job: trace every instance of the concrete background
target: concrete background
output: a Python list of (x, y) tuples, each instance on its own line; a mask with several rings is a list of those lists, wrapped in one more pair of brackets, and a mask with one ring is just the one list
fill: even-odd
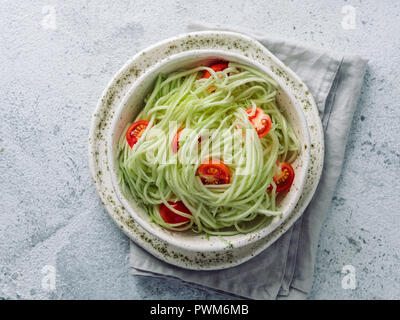
[[(1, 1), (0, 20), (0, 108), (1, 112), (0, 143), (0, 298), (19, 298), (92, 299), (96, 298), (147, 299), (191, 299), (228, 298), (223, 295), (181, 284), (177, 281), (135, 277), (129, 274), (128, 258), (129, 241), (112, 222), (100, 203), (89, 174), (87, 156), (87, 138), (90, 119), (98, 99), (112, 75), (137, 51), (158, 41), (185, 31), (186, 24), (193, 20), (242, 26), (262, 32), (269, 32), (329, 49), (359, 54), (371, 59), (348, 143), (344, 170), (320, 238), (314, 285), (310, 299), (387, 299), (400, 298), (400, 236), (399, 229), (400, 125), (399, 86), (400, 70), (399, 3), (392, 1), (332, 1), (303, 0), (287, 1), (275, 0), (263, 1), (146, 1), (142, 0), (128, 1)], [(344, 265), (353, 265), (356, 271), (357, 289), (347, 291), (341, 287)], [(56, 267), (56, 288), (52, 291), (45, 290), (41, 285), (45, 265)], [(341, 23), (346, 14), (341, 12), (347, 4), (355, 9), (355, 29), (344, 29)], [(55, 30), (47, 16), (55, 9)]]

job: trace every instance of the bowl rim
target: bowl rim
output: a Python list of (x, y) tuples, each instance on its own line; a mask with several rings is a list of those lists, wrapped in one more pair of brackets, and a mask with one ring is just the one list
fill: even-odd
[[(304, 113), (302, 109), (294, 96), (287, 87), (283, 81), (266, 66), (244, 55), (234, 52), (218, 49), (193, 49), (171, 55), (147, 67), (145, 71), (136, 79), (122, 99), (116, 111), (112, 121), (110, 133), (107, 137), (107, 154), (112, 184), (117, 197), (121, 203), (133, 219), (148, 232), (154, 236), (172, 245), (185, 250), (189, 250), (199, 252), (216, 252), (228, 249), (225, 241), (214, 241), (214, 245), (206, 246), (202, 245), (188, 247), (183, 244), (181, 240), (166, 233), (159, 232), (155, 229), (151, 227), (151, 222), (141, 217), (132, 207), (132, 203), (124, 195), (119, 184), (113, 151), (113, 141), (115, 134), (117, 124), (131, 97), (147, 78), (155, 73), (160, 69), (173, 62), (194, 55), (203, 55), (218, 56), (218, 54), (228, 56), (242, 60), (249, 65), (255, 67), (275, 80), (288, 97), (294, 106), (299, 117), (301, 131), (305, 138), (305, 141), (301, 141), (301, 147), (307, 144), (307, 148), (301, 151), (306, 153), (301, 167), (304, 167), (303, 174), (295, 194), (294, 199), (288, 206), (280, 219), (262, 228), (243, 235), (242, 239), (236, 239), (232, 244), (234, 248), (240, 248), (251, 244), (265, 237), (271, 233), (277, 228), (288, 218), (298, 202), (304, 187), (310, 162), (310, 135)], [(136, 55), (140, 55), (148, 49), (144, 49)], [(231, 236), (223, 236), (228, 242)], [(210, 235), (210, 240), (217, 237)], [(165, 229), (170, 232), (175, 232), (169, 230)]]

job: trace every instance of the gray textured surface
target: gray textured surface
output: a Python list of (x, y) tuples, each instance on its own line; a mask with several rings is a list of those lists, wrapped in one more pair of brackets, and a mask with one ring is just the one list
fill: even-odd
[[(128, 271), (129, 242), (107, 215), (100, 202), (90, 178), (87, 159), (87, 140), (90, 118), (98, 98), (111, 77), (129, 57), (147, 45), (184, 31), (187, 22), (201, 19), (206, 22), (231, 24), (277, 34), (331, 49), (360, 54), (371, 59), (358, 109), (353, 120), (343, 173), (340, 179), (335, 197), (321, 235), (314, 286), (310, 298), (321, 299), (400, 298), (400, 205), (399, 194), (400, 160), (399, 89), (400, 61), (398, 33), (400, 6), (392, 1), (270, 1), (266, 2), (220, 1), (173, 1), (75, 1), (42, 1), (32, 4), (21, 1), (1, 1), (0, 22), (0, 105), (1, 115), (0, 138), (0, 192), (1, 196), (0, 227), (0, 298), (177, 298), (225, 298), (225, 296), (183, 285), (175, 281), (132, 277)], [(41, 287), (42, 269), (46, 265), (55, 265), (57, 273), (56, 290), (49, 292)], [(350, 264), (356, 268), (357, 286), (355, 290), (343, 290), (341, 268)], [(352, 5), (356, 10), (356, 28), (350, 31), (341, 27), (343, 5)], [(46, 29), (40, 24), (43, 18), (42, 7), (51, 4), (56, 10), (56, 30)]]

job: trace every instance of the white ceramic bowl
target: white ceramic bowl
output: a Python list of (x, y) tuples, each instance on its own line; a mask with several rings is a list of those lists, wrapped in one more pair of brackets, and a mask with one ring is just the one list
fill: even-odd
[[(256, 241), (266, 236), (278, 227), (289, 215), (296, 205), (302, 192), (310, 161), (310, 139), (307, 124), (302, 109), (283, 82), (264, 66), (242, 55), (219, 50), (193, 50), (170, 56), (158, 63), (149, 67), (135, 83), (124, 98), (115, 115), (111, 130), (111, 135), (107, 137), (108, 155), (113, 185), (117, 195), (123, 205), (137, 223), (153, 235), (177, 247), (198, 252), (219, 251), (234, 247), (238, 248)], [(146, 95), (152, 90), (156, 77), (161, 73), (167, 74), (174, 71), (201, 65), (209, 65), (218, 60), (223, 60), (235, 62), (255, 67), (268, 75), (279, 83), (277, 101), (285, 116), (291, 124), (298, 136), (301, 143), (301, 150), (299, 155), (292, 165), (295, 171), (295, 179), (289, 192), (278, 205), (283, 213), (281, 218), (275, 218), (270, 225), (250, 233), (231, 236), (218, 237), (212, 236), (208, 239), (202, 234), (197, 234), (191, 231), (177, 232), (165, 229), (156, 224), (149, 221), (149, 217), (145, 211), (137, 205), (131, 196), (122, 193), (118, 180), (118, 172), (117, 151), (119, 138), (128, 124), (133, 122), (139, 112), (144, 105), (143, 101)]]

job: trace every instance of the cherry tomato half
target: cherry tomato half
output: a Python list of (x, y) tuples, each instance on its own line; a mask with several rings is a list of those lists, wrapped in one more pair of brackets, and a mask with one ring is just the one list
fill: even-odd
[(257, 107), (254, 114), (250, 116), (251, 112), (252, 114), (253, 108), (250, 108), (245, 111), (249, 114), (249, 120), (252, 124), (255, 129), (256, 130), (259, 137), (260, 138), (264, 137), (270, 131), (272, 124), (272, 122), (270, 116), (264, 112), (261, 108)]
[(210, 86), (205, 90), (210, 94), (213, 93), (216, 91), (216, 86), (212, 85)]
[[(161, 203), (160, 208), (160, 214), (163, 220), (167, 223), (175, 224), (177, 223), (188, 222), (190, 219), (181, 215), (177, 214), (171, 210), (165, 205)], [(168, 204), (176, 210), (187, 214), (191, 214), (191, 213), (187, 207), (186, 207), (182, 201), (173, 202), (169, 201), (168, 200)]]
[(130, 147), (132, 148), (134, 144), (136, 144), (139, 139), (140, 138), (147, 127), (149, 123), (149, 122), (145, 120), (142, 120), (135, 122), (131, 125), (129, 127), (126, 133), (126, 139)]
[(216, 160), (211, 161), (205, 164), (200, 165), (197, 171), (203, 184), (207, 185), (211, 185), (230, 184), (230, 173), (228, 168), (222, 161)]
[[(228, 68), (228, 63), (226, 62), (222, 62), (210, 66), (210, 68), (216, 72), (222, 71), (227, 68)], [(211, 75), (212, 74), (208, 71), (205, 71), (205, 72), (202, 78), (206, 78), (206, 79), (210, 77)]]
[[(273, 177), (273, 179), (276, 185), (276, 192), (281, 192), (290, 189), (291, 186), (293, 182), (295, 175), (293, 167), (288, 162), (284, 162), (280, 164), (280, 169), (281, 169), (280, 173), (279, 173)], [(272, 184), (268, 189), (268, 190), (272, 190)]]

